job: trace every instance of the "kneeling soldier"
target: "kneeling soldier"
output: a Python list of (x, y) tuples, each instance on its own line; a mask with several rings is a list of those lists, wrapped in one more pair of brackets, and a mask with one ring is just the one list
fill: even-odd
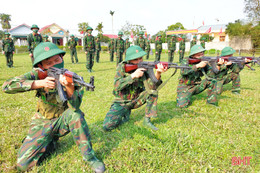
[(144, 68), (139, 68), (129, 73), (125, 73), (125, 64), (129, 63), (132, 64), (137, 64), (143, 61), (143, 57), (147, 53), (138, 46), (132, 46), (126, 50), (126, 60), (122, 62), (118, 65), (114, 79), (114, 88), (113, 93), (116, 98), (115, 99), (109, 111), (106, 115), (105, 119), (103, 123), (103, 128), (108, 131), (113, 129), (129, 120), (130, 115), (132, 109), (135, 109), (143, 105), (147, 102), (145, 112), (144, 125), (154, 130), (158, 129), (151, 123), (150, 118), (157, 116), (157, 105), (158, 93), (156, 90), (162, 82), (160, 79), (161, 77), (161, 73), (165, 72), (168, 68), (164, 68), (162, 64), (158, 64), (158, 68), (155, 73), (155, 76), (158, 80), (157, 84), (152, 82)]
[(55, 44), (48, 42), (38, 44), (33, 53), (35, 58), (33, 64), (34, 68), (29, 72), (23, 75), (9, 79), (3, 84), (2, 88), (5, 93), (13, 94), (16, 93), (36, 90), (39, 98), (37, 105), (37, 111), (34, 116), (28, 134), (19, 150), (17, 166), (18, 170), (26, 171), (32, 167), (39, 164), (41, 160), (45, 157), (47, 153), (54, 149), (56, 143), (59, 138), (71, 132), (74, 138), (75, 143), (77, 144), (84, 159), (84, 160), (88, 162), (94, 171), (99, 172), (105, 172), (105, 164), (96, 158), (90, 139), (89, 129), (85, 119), (84, 118), (84, 114), (79, 108), (82, 101), (83, 89), (76, 84), (68, 82), (65, 76), (61, 75), (60, 80), (61, 85), (65, 88), (68, 100), (64, 102), (60, 101), (55, 83), (55, 78), (51, 77), (47, 77), (44, 79), (39, 79), (41, 72), (51, 68), (49, 67), (63, 68), (64, 64), (63, 57), (65, 52), (57, 47)]

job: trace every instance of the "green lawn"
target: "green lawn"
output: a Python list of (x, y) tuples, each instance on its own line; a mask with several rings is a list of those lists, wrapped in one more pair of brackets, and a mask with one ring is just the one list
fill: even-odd
[[(108, 172), (206, 172), (260, 172), (260, 135), (259, 131), (260, 123), (260, 67), (255, 66), (256, 71), (252, 71), (246, 68), (241, 72), (241, 95), (235, 95), (230, 92), (231, 84), (225, 85), (223, 94), (219, 97), (219, 109), (206, 104), (206, 91), (194, 97), (192, 105), (186, 109), (176, 108), (176, 91), (179, 72), (160, 90), (158, 102), (158, 118), (152, 121), (160, 130), (152, 131), (142, 126), (144, 111), (144, 106), (132, 112), (130, 121), (115, 130), (108, 132), (102, 131), (102, 123), (113, 99), (112, 90), (116, 64), (109, 61), (109, 55), (105, 53), (101, 54), (101, 62), (94, 64), (93, 73), (87, 73), (85, 65), (86, 59), (84, 54), (79, 54), (79, 64), (72, 64), (68, 53), (65, 57), (65, 67), (83, 77), (88, 82), (91, 75), (95, 75), (95, 92), (85, 92), (81, 109), (85, 114), (85, 118), (88, 123), (91, 132), (93, 147), (98, 157), (104, 161)], [(34, 91), (12, 95), (0, 92), (0, 172), (16, 172), (15, 168), (18, 150), (22, 140), (27, 134), (31, 118), (35, 111), (37, 98)], [(32, 172), (91, 172), (90, 166), (86, 165), (71, 135), (67, 135), (59, 140), (57, 151), (45, 160), (42, 165), (33, 168)], [(9, 78), (20, 75), (31, 70), (31, 61), (27, 54), (14, 55), (14, 68), (10, 69), (6, 67), (4, 55), (0, 55), (0, 85)], [(232, 165), (232, 157), (252, 157), (249, 165)], [(163, 80), (167, 79), (174, 70), (170, 69), (162, 76)], [(163, 52), (162, 60), (167, 62), (167, 55)], [(150, 56), (150, 60), (154, 60), (154, 56)], [(176, 54), (175, 61), (178, 59)]]

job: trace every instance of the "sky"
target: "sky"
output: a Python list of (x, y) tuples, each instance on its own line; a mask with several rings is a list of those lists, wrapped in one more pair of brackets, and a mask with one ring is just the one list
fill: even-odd
[[(143, 25), (146, 29), (148, 34), (155, 35), (158, 31), (167, 29), (167, 27), (178, 22), (182, 23), (186, 29), (196, 29), (202, 25), (203, 21), (205, 25), (226, 24), (233, 22), (238, 19), (246, 19), (246, 16), (244, 12), (244, 0), (162, 0), (97, 0), (93, 1), (85, 0), (46, 0), (42, 1), (34, 0), (5, 0), (1, 2), (0, 9), (0, 13), (11, 14), (11, 24), (12, 28), (24, 23), (30, 26), (33, 24), (37, 24), (40, 28), (55, 23), (64, 29), (70, 31), (70, 34), (74, 34), (79, 35), (78, 28), (78, 23), (87, 22), (94, 30), (99, 23), (102, 22), (104, 27), (102, 32), (105, 34), (117, 34), (120, 29), (125, 25), (127, 21), (132, 24)], [(115, 11), (113, 19), (113, 31), (112, 28), (112, 18), (110, 14), (110, 10)], [(97, 35), (97, 31), (93, 30), (93, 35)]]

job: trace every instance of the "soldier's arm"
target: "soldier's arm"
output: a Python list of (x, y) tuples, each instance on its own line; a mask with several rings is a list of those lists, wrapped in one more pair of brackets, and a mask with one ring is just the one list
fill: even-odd
[(28, 50), (31, 54), (32, 53), (31, 44), (31, 39), (29, 34), (27, 37), (28, 46)]
[(2, 43), (2, 51), (4, 51), (4, 47), (5, 43), (3, 38)]
[[(189, 75), (199, 70), (198, 69), (196, 66), (196, 64), (191, 66), (193, 67), (190, 69), (181, 69), (180, 74), (183, 75)], [(189, 66), (188, 62), (188, 58), (186, 58), (188, 57), (184, 58), (181, 64), (181, 66)]]

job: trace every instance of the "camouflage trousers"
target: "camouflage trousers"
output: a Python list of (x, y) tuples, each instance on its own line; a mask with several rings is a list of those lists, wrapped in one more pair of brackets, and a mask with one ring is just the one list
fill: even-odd
[(236, 73), (232, 72), (230, 73), (225, 76), (224, 77), (222, 80), (218, 80), (217, 83), (217, 94), (220, 95), (223, 91), (223, 85), (230, 83), (232, 80), (232, 92), (235, 92), (240, 93), (240, 77), (239, 73)]
[(6, 65), (9, 67), (13, 67), (13, 53), (11, 52), (5, 52), (6, 61)]
[(71, 49), (70, 52), (72, 64), (73, 62), (74, 64), (74, 60), (73, 56), (75, 56), (75, 60), (77, 64), (78, 62), (77, 52), (76, 49)]
[(46, 119), (41, 115), (37, 112), (36, 115), (37, 119), (33, 119), (28, 134), (19, 150), (18, 154), (17, 169), (23, 171), (27, 170), (32, 167), (39, 164), (44, 157), (48, 154), (53, 147), (58, 138), (64, 136), (70, 132), (72, 133), (75, 142), (79, 148), (80, 151), (83, 156), (84, 160), (89, 160), (95, 155), (92, 146), (88, 126), (84, 118), (84, 113), (79, 110), (74, 112), (72, 109), (68, 109), (58, 118), (52, 119), (50, 120)]
[(150, 49), (146, 49), (146, 54), (147, 52), (146, 59), (149, 59)]
[(159, 50), (157, 54), (155, 54), (155, 61), (160, 61), (161, 55), (162, 50)]
[(100, 51), (96, 51), (95, 55), (96, 57), (96, 62), (99, 63), (100, 55)]
[(117, 102), (114, 102), (111, 106), (109, 112), (107, 113), (103, 123), (103, 126), (104, 130), (108, 131), (113, 129), (121, 125), (129, 120), (131, 112), (131, 109), (135, 109), (140, 107), (146, 103), (147, 103), (145, 110), (145, 116), (148, 117), (156, 117), (157, 115), (157, 103), (158, 95), (149, 95), (145, 93), (147, 92), (142, 92), (136, 100), (131, 101), (131, 102), (126, 104), (122, 104)]
[(117, 53), (116, 56), (116, 61), (117, 65), (121, 62), (123, 61), (123, 51), (119, 50), (117, 50), (116, 53)]
[(113, 62), (114, 58), (114, 51), (110, 51), (110, 62)]
[(188, 107), (188, 106), (191, 102), (191, 99), (192, 95), (195, 95), (200, 93), (206, 89), (208, 88), (208, 92), (207, 101), (208, 103), (216, 105), (218, 104), (217, 99), (216, 81), (210, 81), (206, 79), (203, 79), (200, 84), (192, 85), (179, 84), (177, 88), (177, 106), (181, 108)]
[(86, 67), (88, 70), (92, 70), (92, 68), (94, 64), (94, 53), (95, 55), (94, 51), (88, 51), (86, 55)]
[(185, 51), (183, 50), (181, 51), (179, 51), (179, 63), (181, 63), (184, 57)]
[(168, 62), (173, 62), (174, 58), (174, 51), (176, 50), (168, 50), (171, 52), (168, 52)]

